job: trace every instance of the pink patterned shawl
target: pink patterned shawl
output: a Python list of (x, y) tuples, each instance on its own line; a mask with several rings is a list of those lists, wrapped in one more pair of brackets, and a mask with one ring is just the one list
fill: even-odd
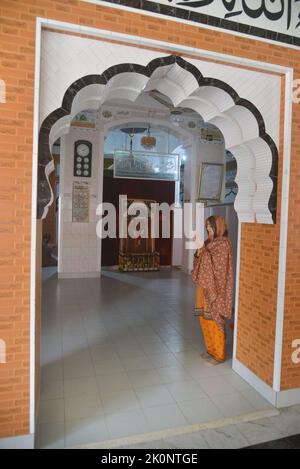
[(225, 332), (225, 318), (230, 319), (232, 314), (233, 294), (233, 280), (232, 253), (231, 244), (227, 237), (218, 237), (200, 250), (199, 256), (194, 258), (194, 267), (192, 273), (192, 280), (198, 285), (203, 287), (206, 302), (213, 319), (221, 330)]

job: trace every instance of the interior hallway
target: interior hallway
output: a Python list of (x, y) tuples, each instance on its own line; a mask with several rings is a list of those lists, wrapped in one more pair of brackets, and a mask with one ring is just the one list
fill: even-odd
[[(42, 334), (42, 389), (37, 440), (37, 448), (58, 448), (94, 443), (172, 428), (208, 422), (274, 408), (231, 370), (231, 360), (215, 367), (201, 359), (200, 354), (203, 350), (203, 342), (198, 319), (193, 316), (194, 288), (189, 276), (177, 269), (146, 273), (120, 273), (116, 271), (104, 271), (101, 279), (81, 279), (57, 280), (56, 274), (45, 277), (43, 285)], [(228, 350), (232, 350), (232, 331), (228, 336)]]

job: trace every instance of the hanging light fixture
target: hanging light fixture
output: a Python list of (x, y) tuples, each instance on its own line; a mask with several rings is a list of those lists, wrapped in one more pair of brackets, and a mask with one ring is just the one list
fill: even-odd
[(133, 132), (129, 134), (130, 138), (130, 152), (129, 157), (132, 158), (133, 158), (133, 142), (134, 132)]
[[(133, 139), (135, 135), (136, 134), (140, 133), (144, 133), (146, 129), (145, 127), (128, 127), (124, 128), (121, 128), (120, 131), (124, 133), (130, 137), (130, 140), (129, 145), (130, 143), (129, 156), (132, 157), (133, 157)], [(125, 150), (127, 145), (125, 143)]]
[(141, 146), (142, 146), (146, 149), (153, 149), (156, 145), (156, 138), (150, 135), (150, 124), (149, 124), (147, 132), (147, 135), (141, 138)]

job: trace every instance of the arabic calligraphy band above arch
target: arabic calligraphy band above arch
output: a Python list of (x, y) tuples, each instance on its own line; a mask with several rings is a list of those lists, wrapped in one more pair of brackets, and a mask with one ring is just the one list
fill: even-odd
[(49, 207), (54, 200), (48, 177), (54, 167), (51, 149), (54, 142), (63, 135), (68, 133), (72, 119), (79, 112), (85, 109), (97, 109), (109, 99), (125, 99), (134, 102), (141, 93), (155, 89), (168, 96), (174, 106), (188, 107), (200, 114), (204, 120), (218, 127), (224, 136), (226, 149), (232, 153), (237, 161), (237, 175), (236, 179), (239, 189), (234, 206), (241, 222), (276, 223), (278, 165), (278, 150), (272, 138), (267, 134), (263, 117), (255, 105), (243, 98), (229, 85), (221, 80), (203, 76), (199, 69), (179, 56), (172, 55), (152, 60), (147, 66), (130, 63), (113, 66), (100, 75), (88, 75), (74, 82), (67, 90), (63, 98), (61, 107), (52, 112), (42, 123), (39, 136), (38, 169), (38, 189), (37, 212), (38, 218), (45, 218)]

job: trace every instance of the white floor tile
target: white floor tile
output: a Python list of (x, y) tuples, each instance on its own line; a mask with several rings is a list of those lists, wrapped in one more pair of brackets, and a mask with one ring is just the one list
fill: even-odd
[(233, 386), (234, 389), (235, 387), (235, 390), (240, 392), (252, 390), (253, 389), (249, 384), (233, 371), (229, 369), (229, 372), (224, 375), (222, 375), (223, 379)]
[(90, 347), (90, 353), (93, 361), (100, 361), (100, 362), (104, 360), (113, 358), (114, 357), (118, 357), (118, 355), (115, 349), (115, 347), (104, 345), (95, 345)]
[(186, 418), (189, 424), (199, 424), (219, 420), (224, 418), (221, 412), (217, 407), (210, 399), (206, 398), (207, 399), (200, 399), (189, 401), (182, 402), (178, 403), (180, 409)]
[(117, 361), (112, 360), (114, 361), (108, 361), (105, 363), (99, 363), (95, 362), (94, 365), (94, 372), (96, 375), (98, 377), (115, 374), (121, 373), (125, 371), (125, 368), (121, 360), (115, 360)]
[(252, 406), (258, 411), (261, 411), (273, 409), (274, 407), (267, 401), (255, 390), (251, 388), (247, 390), (243, 390), (241, 393), (244, 398), (248, 401), (249, 401)]
[(102, 367), (109, 366), (114, 367), (121, 364), (122, 363), (120, 358), (116, 352), (110, 353), (108, 351), (108, 353), (100, 355), (101, 354), (95, 355), (93, 357), (93, 362), (94, 366), (96, 366), (100, 368)]
[(109, 433), (111, 439), (119, 438), (146, 433), (149, 431), (149, 427), (145, 417), (143, 413), (140, 409), (136, 409), (129, 412), (124, 412), (106, 416), (106, 422)]
[(174, 383), (166, 385), (169, 390), (176, 402), (181, 402), (195, 400), (202, 398), (206, 398), (207, 396), (203, 391), (198, 383), (194, 381), (184, 381), (180, 382)]
[(166, 404), (164, 405), (159, 405), (152, 407), (148, 407), (144, 409), (144, 412), (150, 431), (156, 431), (176, 427), (185, 426), (189, 423), (179, 408), (176, 404)]
[[(231, 359), (219, 366), (211, 366), (201, 358), (200, 353), (204, 346), (198, 321), (188, 311), (192, 312), (194, 287), (186, 275), (175, 270), (149, 274), (122, 274), (118, 272), (103, 271), (102, 279), (74, 279), (61, 283), (53, 277), (44, 284), (44, 317), (42, 335), (42, 398), (40, 410), (40, 422), (37, 441), (40, 447), (71, 446), (96, 442), (184, 425), (202, 423), (270, 407), (267, 403), (231, 370)], [(283, 429), (292, 434), (299, 427), (293, 413), (285, 413), (276, 423), (279, 432)], [(232, 429), (210, 434), (210, 446), (220, 445), (226, 447), (232, 445)], [(181, 439), (177, 438), (156, 442), (159, 447), (177, 447), (188, 448), (186, 436)], [(200, 432), (191, 436), (191, 447), (206, 448), (208, 443)], [(236, 435), (238, 445), (244, 441), (239, 431)]]
[(232, 394), (220, 395), (211, 397), (211, 399), (214, 403), (219, 409), (225, 417), (233, 417), (245, 414), (252, 413), (256, 412), (256, 409), (243, 397), (241, 393), (236, 392)]
[(168, 353), (154, 354), (148, 355), (149, 362), (155, 367), (158, 368), (169, 366), (175, 366), (179, 364), (178, 360), (176, 358), (175, 354), (174, 354), (170, 352)]
[(40, 405), (39, 416), (39, 423), (43, 424), (44, 423), (60, 423), (65, 421), (65, 416), (64, 399), (51, 399), (53, 400), (41, 401)]
[(165, 343), (166, 347), (173, 353), (178, 353), (182, 352), (193, 351), (195, 350), (195, 346), (192, 341), (188, 340), (173, 340), (175, 341), (167, 342)]
[(82, 365), (91, 365), (92, 362), (88, 347), (83, 347), (83, 348), (76, 350), (69, 354), (64, 354), (64, 360), (63, 358), (64, 366), (65, 367), (69, 365), (77, 365), (75, 364)]
[(194, 379), (198, 381), (201, 380), (215, 377), (219, 377), (221, 376), (218, 372), (218, 365), (212, 365), (208, 364), (200, 358), (201, 359), (197, 361), (197, 363), (185, 365), (186, 370)]
[(62, 361), (57, 361), (59, 362), (54, 362), (48, 363), (44, 366), (42, 367), (41, 372), (41, 380), (42, 382), (57, 381), (62, 381), (63, 379), (63, 365)]
[(228, 382), (222, 377), (218, 376), (219, 377), (215, 377), (205, 378), (197, 380), (204, 392), (210, 397), (212, 397), (227, 394), (232, 394), (236, 392), (236, 389)]
[(160, 342), (149, 342), (143, 343), (142, 341), (141, 346), (144, 352), (148, 355), (152, 355), (166, 353), (170, 353), (170, 351), (169, 349), (164, 343)]
[(80, 396), (67, 398), (65, 400), (65, 417), (66, 421), (91, 418), (97, 415), (102, 415), (104, 411), (100, 397), (98, 394), (88, 395), (85, 394)]
[(88, 378), (95, 376), (95, 371), (92, 365), (93, 364), (88, 363), (84, 364), (78, 363), (79, 364), (74, 363), (73, 364), (69, 364), (64, 366), (64, 378), (65, 380), (69, 380), (79, 378), (83, 379)]
[(106, 394), (114, 393), (120, 391), (126, 390), (132, 388), (132, 384), (130, 378), (126, 372), (119, 372), (121, 373), (116, 373), (103, 376), (104, 375), (97, 376), (98, 387), (99, 387), (101, 393), (105, 395)]
[(142, 357), (126, 358), (122, 358), (122, 362), (125, 369), (127, 371), (147, 370), (155, 368), (155, 366), (149, 359), (149, 357), (143, 356)]
[(186, 367), (194, 365), (198, 365), (202, 363), (202, 360), (198, 351), (194, 350), (190, 351), (190, 350), (186, 351), (178, 352), (174, 353), (174, 355), (179, 362), (184, 366)]
[(159, 385), (163, 384), (163, 379), (159, 372), (155, 369), (150, 369), (152, 370), (144, 370), (128, 371), (128, 377), (133, 387), (136, 388), (148, 386), (152, 386)]
[(106, 420), (104, 416), (95, 416), (88, 419), (75, 420), (67, 421), (65, 427), (65, 443), (66, 447), (70, 447), (78, 445), (93, 443), (100, 443), (109, 439), (110, 437), (106, 423)]
[(156, 406), (166, 404), (164, 405), (170, 404), (174, 404), (175, 401), (168, 389), (166, 385), (160, 385), (156, 386), (149, 386), (141, 388), (136, 388), (135, 392), (139, 400), (142, 407), (144, 408)]
[(101, 392), (101, 397), (103, 404), (104, 413), (109, 414), (122, 413), (134, 410), (140, 409), (140, 403), (135, 393), (132, 389), (126, 389), (121, 391), (115, 392)]
[(174, 383), (180, 381), (187, 381), (191, 380), (192, 377), (181, 364), (177, 364), (179, 365), (167, 367), (157, 368), (157, 371), (160, 375), (162, 379), (165, 384), (170, 383)]
[(133, 360), (137, 358), (146, 358), (146, 355), (144, 351), (140, 346), (141, 345), (134, 345), (134, 344), (130, 346), (120, 346), (116, 347), (116, 350), (121, 360), (128, 359), (128, 360), (133, 359)]
[(92, 377), (70, 379), (64, 379), (64, 397), (67, 398), (77, 397), (87, 395), (91, 395), (98, 394), (98, 390), (96, 378), (92, 376)]
[(62, 422), (60, 423), (49, 423), (39, 424), (37, 430), (37, 438), (35, 447), (38, 449), (63, 449), (65, 445), (65, 438), (64, 423)]
[(63, 382), (62, 380), (56, 381), (52, 380), (54, 381), (48, 381), (41, 384), (41, 397), (40, 395), (41, 400), (62, 399), (64, 396), (64, 391)]

